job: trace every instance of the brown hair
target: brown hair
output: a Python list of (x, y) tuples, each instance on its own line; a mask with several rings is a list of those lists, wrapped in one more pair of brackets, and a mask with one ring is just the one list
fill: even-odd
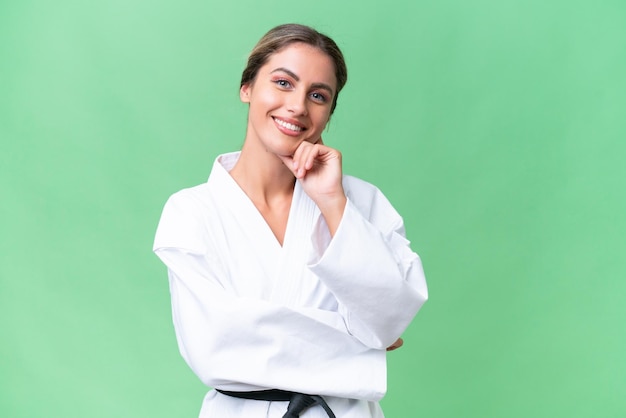
[(336, 106), (339, 93), (347, 81), (347, 69), (343, 55), (336, 43), (329, 37), (308, 26), (297, 24), (285, 24), (274, 27), (262, 37), (250, 53), (246, 67), (242, 74), (240, 88), (247, 84), (253, 82), (260, 68), (266, 63), (270, 56), (287, 46), (293, 43), (304, 43), (317, 48), (329, 56), (334, 63), (337, 82), (337, 90), (334, 96), (330, 114), (332, 114)]

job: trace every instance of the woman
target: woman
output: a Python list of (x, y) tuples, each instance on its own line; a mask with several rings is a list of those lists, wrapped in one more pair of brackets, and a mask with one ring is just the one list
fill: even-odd
[(175, 193), (166, 203), (155, 239), (154, 250), (168, 267), (175, 328), (181, 355), (204, 383), (214, 388), (205, 397), (200, 416), (220, 418), (238, 417), (332, 417), (351, 418), (384, 417), (378, 402), (386, 391), (386, 350), (401, 346), (400, 336), (428, 296), (420, 258), (408, 247), (401, 218), (377, 188), (363, 181), (342, 174), (341, 153), (323, 143), (321, 135), (337, 103), (338, 94), (348, 79), (344, 59), (334, 41), (309, 27), (291, 24), (278, 26), (267, 33), (251, 52), (240, 86), (240, 99), (249, 105), (248, 125), (242, 151), (217, 157), (207, 183)]

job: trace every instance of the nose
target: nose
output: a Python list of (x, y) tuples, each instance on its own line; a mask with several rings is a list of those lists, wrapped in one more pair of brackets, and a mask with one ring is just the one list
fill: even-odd
[(308, 114), (307, 101), (307, 95), (308, 94), (296, 91), (293, 91), (289, 96), (287, 104), (287, 110), (295, 116), (305, 116)]

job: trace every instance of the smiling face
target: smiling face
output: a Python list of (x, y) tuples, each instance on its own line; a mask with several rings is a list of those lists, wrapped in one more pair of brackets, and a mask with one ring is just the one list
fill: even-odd
[(252, 141), (269, 152), (290, 157), (303, 141), (317, 142), (330, 117), (333, 100), (337, 87), (334, 64), (331, 58), (317, 48), (303, 43), (295, 43), (289, 45), (270, 56), (268, 60), (259, 70), (253, 82), (242, 86), (240, 92), (241, 101), (249, 104), (248, 127), (246, 135), (246, 142)]

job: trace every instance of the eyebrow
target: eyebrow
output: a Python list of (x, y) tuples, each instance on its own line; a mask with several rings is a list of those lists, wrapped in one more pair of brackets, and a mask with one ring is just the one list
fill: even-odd
[[(295, 80), (300, 82), (300, 78), (295, 73), (288, 69), (283, 67), (279, 67), (271, 71), (270, 74), (272, 74), (276, 72), (284, 72)], [(333, 90), (328, 84), (324, 83), (314, 83), (313, 82), (312, 87), (318, 89), (323, 89), (328, 91), (331, 95), (332, 96), (334, 96), (334, 92)]]

